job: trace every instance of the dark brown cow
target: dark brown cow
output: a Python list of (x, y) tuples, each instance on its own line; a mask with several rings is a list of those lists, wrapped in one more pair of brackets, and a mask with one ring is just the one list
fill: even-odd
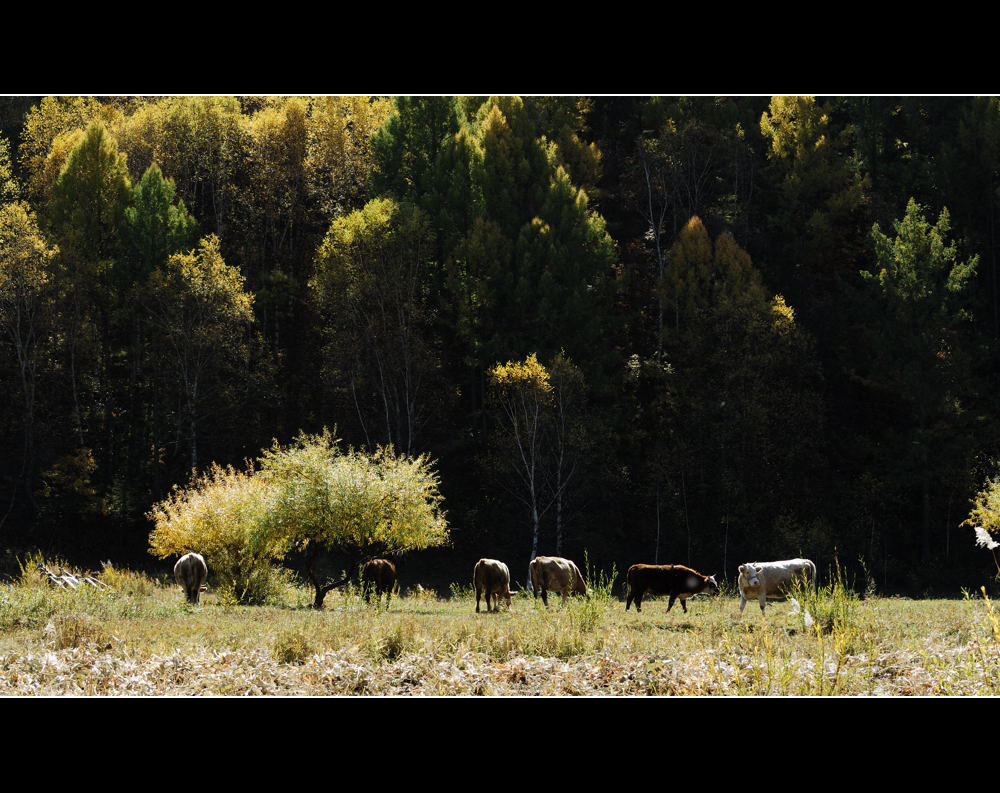
[[(506, 564), (497, 560), (483, 558), (476, 563), (474, 571), (474, 583), (476, 594), (476, 612), (480, 613), (480, 603), (481, 595), (485, 593), (487, 612), (499, 610), (499, 600), (503, 598), (509, 610), (511, 606), (511, 596), (517, 593), (510, 590), (510, 576), (509, 569)], [(491, 595), (493, 599), (493, 608), (491, 609)]]
[(370, 602), (370, 596), (373, 589), (376, 595), (376, 604), (380, 602), (381, 594), (386, 593), (386, 608), (388, 609), (392, 592), (396, 584), (397, 576), (395, 565), (386, 559), (373, 559), (363, 565), (361, 571), (362, 593), (366, 602)]
[(637, 564), (630, 567), (627, 573), (627, 587), (626, 612), (634, 600), (637, 612), (641, 612), (641, 604), (644, 593), (648, 591), (654, 594), (669, 594), (668, 612), (673, 606), (675, 599), (679, 599), (686, 614), (686, 599), (700, 593), (718, 594), (719, 588), (714, 576), (705, 576), (690, 568), (680, 565), (657, 565)]

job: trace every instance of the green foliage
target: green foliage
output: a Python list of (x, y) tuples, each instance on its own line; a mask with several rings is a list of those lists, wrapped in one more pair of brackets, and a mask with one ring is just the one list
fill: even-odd
[(830, 580), (827, 584), (814, 587), (802, 578), (795, 579), (789, 593), (800, 603), (799, 619), (802, 627), (818, 635), (843, 633), (854, 625), (860, 597), (846, 582), (839, 563), (835, 558), (833, 573)]
[(432, 325), (435, 272), (434, 237), (426, 213), (411, 204), (398, 204), (391, 199), (374, 199), (363, 208), (333, 222), (317, 252), (315, 273), (309, 284), (316, 304), (327, 322), (326, 371), (346, 379), (370, 444), (377, 438), (410, 454), (417, 446), (424, 425), (447, 395), (433, 385), (437, 381), (439, 365)]
[(390, 447), (379, 447), (373, 455), (350, 449), (342, 451), (337, 440), (328, 432), (317, 435), (300, 434), (290, 445), (284, 447), (276, 443), (261, 456), (258, 478), (267, 482), (276, 496), (272, 515), (276, 529), (289, 545), (312, 545), (349, 551), (364, 557), (397, 553), (443, 545), (448, 542), (448, 532), (437, 475), (427, 455), (412, 458), (394, 453)]
[(959, 304), (953, 303), (953, 296), (960, 300), (976, 270), (980, 257), (975, 256), (960, 262), (956, 245), (948, 240), (951, 229), (950, 216), (946, 208), (941, 211), (937, 223), (932, 224), (923, 216), (926, 210), (912, 198), (908, 201), (904, 217), (894, 223), (895, 239), (889, 239), (875, 223), (872, 232), (876, 263), (873, 271), (862, 271), (862, 277), (877, 283), (882, 294), (894, 310), (901, 312), (908, 308), (921, 313), (914, 317), (898, 317), (904, 320), (926, 320), (933, 324), (921, 323), (920, 328), (927, 335), (935, 334), (942, 322), (949, 324), (956, 319), (967, 319), (968, 315)]
[(184, 249), (189, 249), (195, 245), (197, 223), (186, 210), (183, 201), (174, 202), (175, 190), (174, 180), (165, 178), (155, 162), (146, 171), (142, 178), (132, 189), (130, 205), (125, 209), (122, 230), (123, 236), (136, 258), (136, 268), (129, 280), (134, 283), (144, 280), (153, 269), (164, 264), (169, 256)]
[(49, 208), (50, 219), (58, 239), (69, 253), (89, 263), (110, 259), (117, 251), (119, 227), (130, 196), (131, 186), (125, 156), (119, 152), (115, 141), (101, 122), (93, 122), (87, 128), (81, 141), (71, 152), (55, 183)]

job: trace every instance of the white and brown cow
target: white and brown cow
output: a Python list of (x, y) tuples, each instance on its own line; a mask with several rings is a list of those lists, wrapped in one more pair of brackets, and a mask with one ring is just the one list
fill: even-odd
[(534, 596), (538, 597), (540, 592), (544, 604), (547, 608), (547, 592), (552, 591), (560, 594), (565, 604), (569, 594), (584, 595), (589, 601), (589, 597), (584, 579), (576, 564), (572, 561), (561, 557), (553, 557), (539, 556), (532, 560), (529, 566), (530, 577)]
[(780, 561), (747, 563), (739, 566), (738, 586), (740, 593), (740, 612), (742, 613), (747, 602), (754, 599), (758, 600), (762, 613), (765, 613), (766, 599), (788, 599), (795, 579), (803, 580), (815, 589), (817, 581), (815, 564), (810, 560), (802, 558)]
[(200, 593), (207, 576), (207, 566), (203, 557), (196, 553), (188, 553), (181, 557), (175, 565), (174, 572), (177, 583), (184, 589), (188, 603), (198, 604), (200, 599)]
[[(482, 558), (476, 564), (474, 570), (474, 583), (476, 594), (476, 612), (479, 613), (481, 596), (485, 594), (487, 612), (499, 610), (499, 601), (502, 597), (509, 609), (511, 605), (511, 596), (517, 593), (510, 590), (510, 575), (508, 566), (504, 563), (494, 559)], [(493, 600), (493, 607), (491, 610), (491, 596)]]

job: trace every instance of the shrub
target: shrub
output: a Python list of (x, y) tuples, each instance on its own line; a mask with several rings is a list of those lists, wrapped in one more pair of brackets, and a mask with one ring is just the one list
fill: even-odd
[(293, 629), (280, 632), (272, 644), (271, 651), (272, 655), (277, 662), (287, 664), (302, 664), (311, 656), (317, 652), (317, 648), (306, 634), (302, 631)]

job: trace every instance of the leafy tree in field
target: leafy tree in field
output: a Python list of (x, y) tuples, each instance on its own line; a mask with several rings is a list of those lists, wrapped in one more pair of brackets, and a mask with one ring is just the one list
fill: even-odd
[(565, 542), (565, 522), (570, 484), (578, 478), (582, 454), (589, 444), (585, 410), (587, 391), (583, 372), (561, 351), (546, 368), (533, 353), (523, 361), (496, 365), (488, 371), (489, 403), (496, 415), (492, 443), (492, 465), (502, 487), (527, 507), (532, 527), (531, 559), (538, 555), (542, 518), (555, 506), (555, 552), (562, 552)]
[[(414, 457), (396, 454), (391, 447), (380, 447), (372, 454), (350, 449), (343, 451), (327, 431), (317, 435), (301, 434), (285, 448), (276, 443), (261, 457), (259, 474), (277, 490), (275, 519), (281, 533), (291, 545), (305, 550), (309, 577), (315, 588), (314, 608), (321, 609), (326, 593), (350, 579), (359, 566), (369, 559), (448, 544), (448, 528), (433, 462), (425, 455)], [(323, 550), (345, 553), (350, 560), (346, 576), (337, 581), (321, 580), (317, 568), (318, 553)]]
[[(434, 466), (426, 456), (412, 457), (397, 455), (388, 447), (381, 447), (373, 454), (340, 449), (337, 440), (327, 430), (318, 435), (301, 434), (287, 447), (274, 442), (255, 465), (243, 472), (215, 466), (153, 507), (149, 515), (156, 525), (150, 537), (150, 552), (161, 558), (194, 550), (206, 556), (212, 569), (220, 569), (243, 601), (258, 602), (266, 592), (270, 562), (284, 558), (293, 548), (304, 549), (308, 563), (308, 573), (316, 591), (314, 607), (320, 609), (328, 591), (347, 582), (363, 562), (374, 557), (447, 544), (448, 530)], [(317, 570), (318, 553), (323, 549), (345, 552), (351, 557), (348, 574), (338, 581), (321, 580)]]
[(544, 424), (551, 400), (552, 390), (548, 372), (532, 353), (522, 362), (510, 362), (496, 366), (489, 371), (489, 384), (491, 399), (499, 415), (497, 442), (502, 458), (498, 465), (514, 470), (514, 486), (508, 488), (513, 495), (525, 504), (529, 512), (532, 528), (531, 560), (538, 555), (541, 519), (547, 507), (543, 492), (543, 442)]
[(35, 470), (36, 391), (39, 363), (39, 349), (46, 341), (53, 301), (52, 283), (54, 259), (59, 250), (47, 244), (28, 205), (20, 202), (0, 204), (0, 324), (15, 353), (22, 405), (23, 439), (21, 485), (29, 502), (34, 503), (31, 481)]
[(913, 473), (909, 480), (919, 489), (922, 517), (921, 547), (924, 560), (930, 555), (933, 484), (953, 454), (962, 454), (947, 442), (962, 421), (962, 399), (968, 387), (968, 356), (964, 353), (961, 331), (970, 318), (967, 290), (978, 265), (978, 256), (963, 260), (956, 245), (950, 240), (951, 224), (947, 209), (942, 210), (935, 224), (925, 217), (926, 210), (911, 198), (903, 217), (894, 223), (895, 238), (885, 235), (877, 223), (871, 230), (875, 261), (871, 269), (861, 272), (876, 298), (875, 318), (869, 328), (870, 381), (897, 396), (908, 411), (900, 418), (908, 440), (894, 464)]
[(188, 437), (192, 469), (198, 467), (198, 429), (201, 405), (205, 400), (212, 379), (228, 371), (237, 372), (247, 353), (247, 331), (254, 318), (252, 311), (253, 295), (246, 291), (244, 279), (237, 269), (226, 264), (222, 257), (217, 236), (210, 235), (200, 241), (198, 250), (171, 256), (162, 269), (154, 270), (149, 278), (144, 299), (153, 325), (165, 340), (165, 356), (177, 379), (184, 408), (180, 422)]

